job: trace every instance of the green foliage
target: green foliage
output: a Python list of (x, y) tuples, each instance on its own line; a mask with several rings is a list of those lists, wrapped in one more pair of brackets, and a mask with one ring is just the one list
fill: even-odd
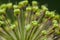
[[(34, 1), (32, 1), (32, 5), (29, 4), (27, 0), (26, 1), (22, 1), (17, 4), (12, 5), (14, 4), (13, 3), (1, 4), (0, 9), (0, 35), (2, 39), (3, 40), (51, 40), (49, 39), (54, 40), (56, 40), (56, 38), (60, 40), (60, 38), (59, 38), (60, 36), (59, 35), (60, 35), (60, 15), (56, 14), (55, 11), (49, 11), (49, 9), (44, 5), (41, 6), (41, 8), (39, 8), (38, 2)], [(56, 36), (54, 35), (58, 35), (57, 36)], [(59, 36), (59, 37), (56, 37), (58, 36)]]

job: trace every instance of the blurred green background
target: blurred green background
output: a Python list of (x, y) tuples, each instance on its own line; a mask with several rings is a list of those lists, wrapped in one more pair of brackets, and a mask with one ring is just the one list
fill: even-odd
[[(34, 1), (38, 1), (39, 5), (40, 6), (44, 4), (48, 6), (49, 10), (56, 10), (57, 13), (60, 13), (60, 0), (36, 0)], [(9, 1), (14, 3), (19, 2), (24, 0), (0, 0), (0, 4), (4, 3), (8, 3)], [(29, 0), (29, 4), (30, 3), (34, 0)]]

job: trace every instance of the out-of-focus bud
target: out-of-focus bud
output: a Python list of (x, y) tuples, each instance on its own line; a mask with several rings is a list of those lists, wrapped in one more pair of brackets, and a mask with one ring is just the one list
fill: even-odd
[(45, 6), (43, 5), (42, 4), (41, 9), (45, 11), (49, 9)]
[(31, 11), (32, 9), (29, 5), (26, 9), (27, 12)]
[(13, 5), (13, 8), (16, 9), (18, 8), (18, 5)]
[(14, 24), (13, 24), (9, 27), (12, 29), (13, 29), (17, 26)]
[(32, 8), (33, 12), (35, 12), (39, 9), (38, 6), (33, 6)]
[(41, 33), (44, 35), (48, 34), (47, 33), (46, 29), (45, 31), (44, 29)]
[(60, 16), (58, 15), (57, 14), (54, 18), (58, 20), (59, 20)]
[(37, 1), (32, 1), (32, 6), (37, 6), (38, 2), (37, 4)]
[(40, 16), (40, 8), (36, 13), (35, 15), (38, 16)]
[(18, 7), (21, 8), (22, 8), (28, 4), (28, 1), (21, 1), (20, 3), (19, 1)]
[(20, 14), (20, 9), (14, 9), (14, 14), (15, 16), (19, 14)]
[(2, 4), (0, 7), (2, 9), (6, 9), (7, 7), (7, 5), (6, 4)]
[(0, 14), (5, 14), (6, 13), (5, 9), (0, 9)]
[(30, 23), (29, 25), (28, 23), (25, 27), (27, 32), (28, 31), (29, 31), (31, 27)]
[(32, 25), (34, 26), (37, 26), (38, 24), (38, 22), (36, 21), (32, 21)]
[(13, 4), (12, 3), (8, 3), (7, 6), (8, 10), (9, 9), (13, 8)]

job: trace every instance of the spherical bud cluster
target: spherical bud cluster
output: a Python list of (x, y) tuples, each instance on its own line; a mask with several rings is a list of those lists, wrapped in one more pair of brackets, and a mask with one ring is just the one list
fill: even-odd
[(54, 18), (57, 20), (59, 20), (60, 16), (58, 15), (57, 14)]

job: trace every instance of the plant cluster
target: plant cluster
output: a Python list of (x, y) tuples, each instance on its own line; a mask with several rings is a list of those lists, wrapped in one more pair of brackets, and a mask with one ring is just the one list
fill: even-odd
[(17, 4), (8, 3), (6, 4), (1, 4), (0, 7), (0, 36), (2, 40), (60, 40), (60, 15), (56, 14), (55, 11), (49, 11), (47, 7), (45, 5), (41, 5), (41, 8), (39, 8), (39, 6), (37, 2), (36, 1), (32, 1), (32, 2), (31, 6), (28, 1), (22, 1)]

